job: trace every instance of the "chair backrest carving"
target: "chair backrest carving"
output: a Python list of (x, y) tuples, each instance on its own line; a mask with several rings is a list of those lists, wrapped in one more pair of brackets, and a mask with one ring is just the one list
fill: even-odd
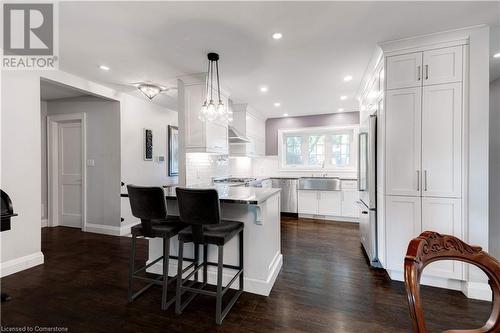
[(418, 237), (412, 240), (409, 244), (405, 259), (404, 267), (405, 271), (405, 284), (414, 333), (427, 333), (420, 295), (420, 279), (422, 272), (427, 265), (435, 261), (442, 260), (456, 260), (466, 262), (474, 265), (478, 267), (487, 275), (493, 294), (493, 300), (494, 302), (491, 315), (486, 323), (483, 327), (476, 330), (468, 330), (469, 333), (500, 333), (500, 264), (496, 259), (485, 252), (480, 247), (468, 245), (454, 236), (444, 235), (435, 232), (425, 231)]

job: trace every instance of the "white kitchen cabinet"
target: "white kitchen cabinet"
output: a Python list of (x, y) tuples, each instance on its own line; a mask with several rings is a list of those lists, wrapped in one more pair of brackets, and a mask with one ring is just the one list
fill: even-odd
[(387, 90), (403, 88), (418, 87), (422, 85), (422, 52), (415, 52), (417, 53), (412, 53), (387, 57), (386, 74)]
[(359, 193), (357, 189), (342, 189), (341, 196), (341, 216), (346, 217), (359, 218), (359, 208), (356, 201), (359, 201)]
[(399, 196), (386, 196), (386, 233), (388, 237), (386, 248), (386, 261), (387, 269), (402, 272), (404, 269), (404, 260), (410, 240), (418, 236), (421, 232), (421, 197)]
[(386, 97), (385, 103), (386, 107), (385, 113), (386, 123), (385, 134), (386, 152), (386, 193), (389, 195), (420, 195), (421, 163), (421, 87), (416, 88), (408, 88), (388, 91)]
[(423, 87), (422, 130), (422, 195), (430, 197), (461, 197), (461, 189), (462, 133), (461, 129), (462, 105), (462, 93), (461, 83), (446, 84)]
[[(461, 199), (445, 198), (422, 198), (422, 231), (434, 231), (442, 234), (451, 235), (463, 239), (462, 224), (461, 203)], [(463, 279), (463, 264), (458, 261), (445, 260), (433, 263), (426, 267), (424, 271), (424, 276), (432, 276), (459, 279)]]
[(457, 46), (453, 47), (450, 47), (432, 50), (423, 52), (423, 82), (424, 86), (462, 81), (462, 46)]
[[(185, 129), (186, 152), (202, 152), (222, 154), (228, 154), (227, 125), (227, 121), (218, 121), (214, 122), (202, 121), (199, 118), (200, 108), (203, 102), (204, 92), (204, 84), (191, 84), (189, 85), (181, 85), (179, 96), (184, 99), (179, 111), (180, 116), (184, 117), (183, 121)], [(226, 96), (220, 96), (227, 109), (228, 101)]]
[(298, 190), (298, 214), (309, 214), (313, 215), (318, 214), (318, 192), (311, 190)]
[(316, 213), (320, 215), (333, 216), (341, 216), (341, 191), (318, 191), (318, 213)]

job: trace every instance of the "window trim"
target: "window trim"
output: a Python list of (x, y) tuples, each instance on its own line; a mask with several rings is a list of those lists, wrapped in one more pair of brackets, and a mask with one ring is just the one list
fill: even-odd
[[(343, 125), (339, 126), (310, 127), (293, 129), (278, 129), (278, 158), (280, 171), (321, 171), (352, 172), (356, 172), (358, 163), (358, 143), (359, 125)], [(300, 165), (296, 166), (290, 165), (286, 165), (285, 160), (286, 158), (284, 148), (284, 140), (285, 136), (293, 135), (314, 134), (320, 134), (329, 135), (334, 134), (331, 132), (340, 132), (343, 131), (353, 131), (353, 141), (351, 145), (351, 155), (354, 159), (353, 165), (345, 166), (339, 166), (333, 167), (329, 164), (323, 168), (320, 166), (310, 166)], [(328, 149), (331, 147), (329, 144), (324, 148)]]

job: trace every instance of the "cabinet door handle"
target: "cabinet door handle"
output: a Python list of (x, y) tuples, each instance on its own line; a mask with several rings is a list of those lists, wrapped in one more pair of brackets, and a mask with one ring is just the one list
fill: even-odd
[(417, 192), (421, 191), (420, 190), (420, 171), (418, 170), (416, 171), (417, 175)]
[(417, 66), (417, 80), (420, 81), (421, 79), (421, 66), (419, 66), (421, 65)]
[(427, 170), (424, 170), (424, 191), (427, 191)]
[(429, 65), (426, 64), (425, 67), (425, 79), (428, 80), (429, 78)]

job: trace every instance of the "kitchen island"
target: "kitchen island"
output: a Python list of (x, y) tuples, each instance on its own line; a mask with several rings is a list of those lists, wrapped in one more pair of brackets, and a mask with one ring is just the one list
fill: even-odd
[[(221, 219), (244, 222), (244, 291), (261, 295), (268, 296), (282, 267), (282, 263), (280, 227), (280, 190), (271, 188), (236, 187), (226, 186), (213, 186), (218, 191), (221, 204)], [(235, 237), (225, 245), (224, 254), (224, 264), (238, 265), (238, 237)], [(178, 215), (178, 208), (175, 193), (175, 188), (165, 188), (167, 203), (167, 210), (169, 215)], [(162, 255), (162, 239), (149, 239), (149, 263)], [(217, 262), (217, 246), (208, 245), (208, 261)], [(208, 267), (208, 283), (216, 285), (216, 267)], [(194, 258), (193, 243), (185, 244), (184, 257)], [(223, 284), (227, 284), (234, 275), (234, 270), (224, 269)], [(178, 242), (175, 236), (171, 241), (171, 255), (176, 256), (178, 252)], [(161, 274), (162, 270), (162, 265), (160, 261), (148, 269), (149, 272)], [(177, 272), (177, 260), (170, 260), (169, 275), (174, 276)], [(203, 249), (200, 245), (200, 258), (203, 258)], [(237, 280), (231, 288), (238, 288)], [(186, 267), (190, 263), (185, 263)]]

